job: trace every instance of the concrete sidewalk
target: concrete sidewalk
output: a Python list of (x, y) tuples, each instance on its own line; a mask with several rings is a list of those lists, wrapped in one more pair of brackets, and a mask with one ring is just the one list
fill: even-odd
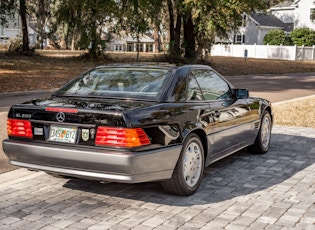
[(264, 155), (251, 155), (244, 150), (207, 168), (200, 188), (194, 195), (187, 197), (172, 196), (163, 192), (157, 183), (148, 183), (129, 185), (114, 183), (100, 183), (91, 181), (62, 179), (53, 177), (41, 172), (32, 172), (22, 169), (11, 172), (0, 174), (0, 225), (2, 229), (41, 229), (45, 230), (52, 229), (154, 229), (246, 229), (315, 229), (315, 129), (310, 128), (288, 127), (275, 126), (273, 130), (273, 136), (270, 151)]

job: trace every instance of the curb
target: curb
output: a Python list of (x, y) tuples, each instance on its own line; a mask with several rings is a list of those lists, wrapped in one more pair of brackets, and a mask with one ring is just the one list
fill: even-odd
[(272, 103), (272, 105), (276, 106), (279, 105), (287, 103), (294, 102), (302, 100), (314, 98), (315, 100), (315, 94), (312, 95), (303, 97), (300, 97), (288, 100), (277, 102)]
[(289, 76), (304, 75), (308, 76), (313, 75), (315, 75), (315, 72), (299, 72), (295, 73), (287, 73), (271, 74), (267, 73), (263, 74), (250, 74), (232, 75), (227, 77), (236, 77), (253, 76), (268, 76), (266, 77), (273, 76)]

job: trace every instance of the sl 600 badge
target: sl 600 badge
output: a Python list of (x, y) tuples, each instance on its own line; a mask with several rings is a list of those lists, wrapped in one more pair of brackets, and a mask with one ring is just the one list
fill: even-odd
[(30, 114), (26, 114), (16, 113), (15, 116), (17, 118), (24, 118), (29, 119), (33, 116)]

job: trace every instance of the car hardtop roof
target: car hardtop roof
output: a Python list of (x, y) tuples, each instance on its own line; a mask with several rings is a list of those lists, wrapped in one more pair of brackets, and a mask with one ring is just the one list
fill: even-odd
[(211, 67), (207, 65), (193, 64), (177, 65), (168, 63), (164, 63), (158, 62), (160, 63), (150, 62), (143, 62), (139, 63), (113, 63), (99, 66), (95, 67), (95, 69), (104, 68), (138, 68), (136, 67), (142, 68), (146, 68), (169, 69), (189, 68), (193, 68), (191, 67), (198, 68), (208, 68), (212, 69)]
[(135, 68), (139, 67), (144, 68), (173, 68), (177, 66), (167, 63), (145, 63), (141, 62), (143, 63), (115, 63), (107, 64), (95, 67), (96, 68)]

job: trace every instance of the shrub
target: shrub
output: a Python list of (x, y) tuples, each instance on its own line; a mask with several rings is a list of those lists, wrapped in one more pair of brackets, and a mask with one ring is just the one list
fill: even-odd
[(23, 48), (22, 47), (22, 39), (16, 38), (18, 39), (15, 39), (10, 42), (10, 47), (9, 45), (8, 51), (11, 53), (18, 53), (22, 52)]
[(305, 28), (298, 28), (293, 31), (292, 31), (291, 35), (291, 39), (293, 43), (294, 44), (298, 46), (311, 46), (315, 45), (315, 31), (309, 28), (303, 27)]
[(8, 54), (18, 55), (22, 55), (31, 56), (35, 54), (35, 48), (32, 48), (27, 51), (24, 51), (23, 48), (23, 44), (22, 39), (18, 38), (13, 40), (12, 40), (8, 49)]
[(290, 37), (286, 35), (284, 31), (279, 29), (274, 29), (276, 30), (270, 30), (265, 36), (263, 40), (263, 44), (265, 45), (269, 44), (270, 45), (291, 45)]

